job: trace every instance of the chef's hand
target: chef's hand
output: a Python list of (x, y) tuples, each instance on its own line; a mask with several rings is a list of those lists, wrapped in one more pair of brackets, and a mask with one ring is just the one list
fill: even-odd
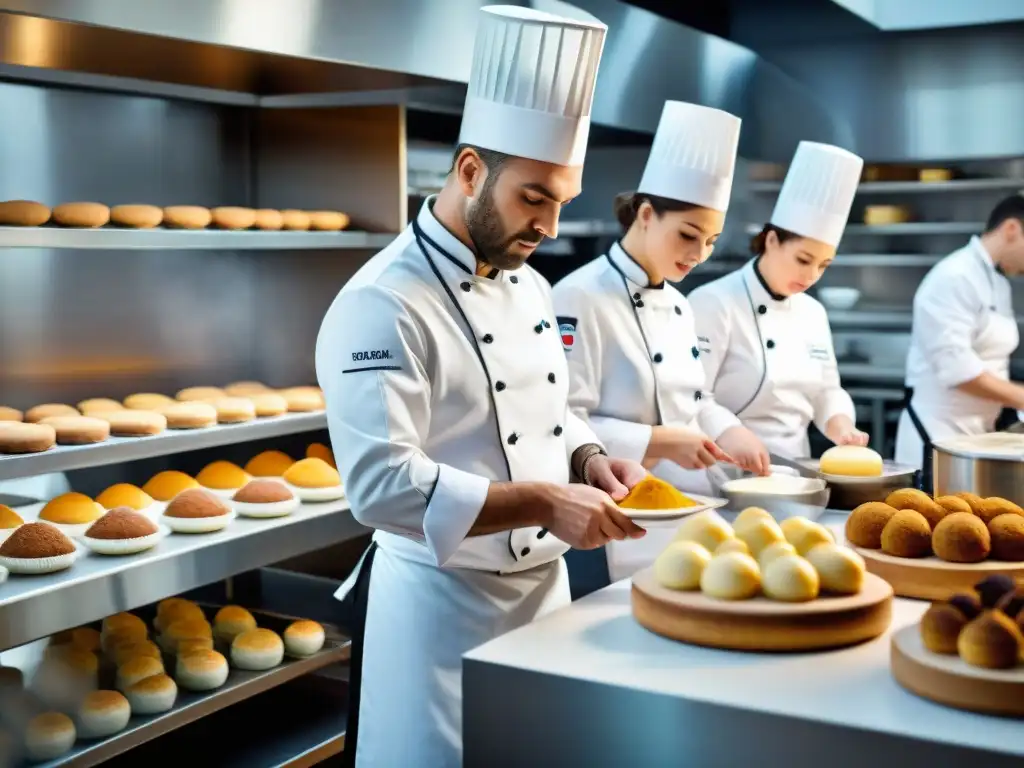
[(833, 416), (827, 423), (825, 434), (835, 445), (844, 445), (867, 446), (869, 441), (869, 435), (862, 431), (858, 430), (853, 422), (848, 416), (842, 415)]
[(641, 538), (646, 532), (624, 515), (609, 495), (601, 489), (582, 484), (548, 486), (546, 495), (547, 519), (546, 528), (557, 538), (576, 549), (592, 549), (605, 545), (610, 541)]
[(771, 463), (769, 453), (760, 440), (748, 429), (742, 426), (735, 426), (728, 429), (719, 436), (718, 441), (719, 447), (733, 457), (735, 464), (746, 471), (765, 476), (771, 473)]
[(591, 485), (606, 492), (616, 501), (623, 499), (632, 488), (647, 476), (647, 472), (644, 466), (634, 461), (609, 457), (602, 454), (596, 454), (586, 461), (586, 473)]
[(647, 456), (651, 458), (666, 459), (685, 469), (705, 469), (720, 461), (728, 463), (735, 463), (734, 459), (716, 443), (702, 433), (676, 427), (661, 426), (654, 427), (648, 449)]

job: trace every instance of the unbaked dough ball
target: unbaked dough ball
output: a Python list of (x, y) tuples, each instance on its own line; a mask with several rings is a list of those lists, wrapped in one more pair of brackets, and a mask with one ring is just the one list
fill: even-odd
[(738, 530), (758, 520), (764, 519), (774, 522), (774, 518), (764, 509), (757, 507), (748, 507), (741, 512), (736, 518), (733, 523), (734, 530)]
[(745, 542), (739, 539), (728, 539), (720, 544), (714, 551), (713, 555), (723, 554), (730, 552), (738, 552), (744, 554), (751, 554), (749, 548)]
[(774, 520), (758, 519), (737, 531), (736, 536), (745, 542), (754, 556), (758, 556), (763, 549), (771, 544), (785, 540), (782, 530)]
[(659, 584), (669, 589), (686, 590), (695, 590), (700, 586), (701, 576), (705, 567), (711, 559), (711, 555), (706, 548), (693, 541), (672, 542), (657, 558), (654, 563), (654, 575)]
[(817, 597), (820, 583), (817, 571), (805, 558), (794, 555), (783, 555), (774, 559), (767, 567), (763, 574), (762, 587), (765, 594), (771, 599), (790, 602), (805, 602)]
[(703, 570), (700, 582), (701, 592), (712, 597), (728, 600), (736, 600), (749, 599), (757, 594), (761, 585), (761, 577), (760, 570), (756, 562), (751, 556), (733, 552), (713, 557)]
[(803, 526), (795, 533), (794, 538), (789, 540), (794, 546), (800, 555), (805, 556), (810, 550), (819, 545), (824, 544), (835, 543), (835, 539), (829, 530), (824, 526), (816, 522), (810, 521), (808, 525)]
[(674, 538), (675, 541), (694, 541), (700, 544), (710, 552), (714, 552), (722, 542), (734, 538), (733, 528), (714, 510), (709, 510), (689, 517), (678, 528)]
[(826, 542), (812, 548), (806, 553), (806, 559), (815, 569), (819, 576), (821, 590), (841, 594), (858, 594), (862, 588), (866, 570), (865, 564), (861, 556), (849, 548)]
[(774, 559), (781, 556), (798, 554), (795, 547), (790, 543), (786, 541), (780, 541), (771, 544), (763, 549), (762, 549), (757, 558), (759, 566), (763, 572)]

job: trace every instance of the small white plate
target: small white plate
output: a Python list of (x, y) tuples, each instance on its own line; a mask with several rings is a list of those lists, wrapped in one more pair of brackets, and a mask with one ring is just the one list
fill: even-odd
[(651, 520), (676, 520), (711, 509), (717, 509), (727, 505), (727, 499), (708, 497), (684, 492), (687, 497), (698, 503), (691, 507), (675, 509), (647, 510), (620, 508), (621, 512), (629, 518), (636, 521)]

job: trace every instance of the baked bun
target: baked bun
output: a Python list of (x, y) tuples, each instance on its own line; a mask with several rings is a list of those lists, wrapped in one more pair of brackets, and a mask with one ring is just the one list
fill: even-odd
[(318, 458), (325, 462), (334, 468), (338, 468), (332, 450), (327, 446), (320, 443), (312, 443), (307, 447), (306, 454), (306, 458)]
[[(306, 502), (322, 502), (340, 499), (344, 497), (344, 488), (338, 471), (321, 460), (307, 458), (296, 462), (286, 470), (282, 477), (290, 485), (294, 487), (300, 499)], [(779, 538), (783, 537), (779, 531)]]
[(186, 401), (169, 405), (161, 409), (161, 412), (166, 419), (168, 428), (173, 429), (194, 429), (210, 427), (217, 423), (218, 417), (216, 408), (208, 402), (194, 401)]
[(18, 526), (0, 545), (0, 566), (6, 567), (10, 572), (26, 574), (55, 572), (70, 567), (74, 562), (77, 552), (75, 545), (63, 532), (53, 525), (42, 522), (33, 522)]
[(931, 551), (931, 530), (927, 520), (922, 514), (911, 509), (905, 509), (897, 512), (886, 524), (883, 530), (881, 538), (882, 551), (888, 554), (899, 557), (914, 558), (927, 556)]
[(324, 629), (318, 622), (307, 620), (299, 620), (290, 624), (283, 633), (283, 639), (286, 652), (289, 656), (300, 658), (311, 656), (318, 652), (323, 648), (326, 638)]
[(287, 403), (289, 412), (311, 412), (325, 409), (323, 395), (314, 388), (302, 387), (286, 388), (278, 393), (284, 397)]
[(238, 514), (248, 517), (267, 518), (285, 516), (295, 511), (300, 505), (299, 500), (280, 479), (257, 479), (249, 482), (234, 494), (232, 502)]
[(25, 734), (25, 745), (27, 754), (32, 760), (40, 762), (59, 758), (71, 750), (77, 738), (75, 726), (71, 718), (61, 712), (46, 712), (35, 717), (29, 721)]
[(39, 423), (48, 418), (56, 416), (76, 416), (80, 415), (77, 409), (72, 406), (64, 404), (48, 403), (35, 406), (31, 408), (25, 413), (24, 420), (29, 423)]
[(167, 426), (167, 419), (160, 413), (153, 411), (135, 410), (128, 410), (104, 413), (101, 417), (109, 423), (111, 434), (124, 437), (138, 437), (155, 435), (164, 431)]
[(279, 665), (283, 661), (284, 647), (282, 639), (274, 632), (268, 629), (252, 629), (236, 636), (231, 644), (231, 664), (237, 668), (243, 670), (258, 671), (267, 670)]
[(233, 397), (245, 397), (254, 394), (263, 392), (264, 393), (273, 391), (263, 383), (255, 381), (239, 381), (228, 384), (225, 388), (226, 395)]
[(119, 507), (128, 507), (136, 511), (141, 511), (147, 509), (153, 505), (154, 499), (139, 487), (126, 483), (117, 483), (107, 488), (96, 497), (96, 502), (106, 509), (110, 510)]
[(249, 421), (256, 417), (256, 409), (253, 401), (247, 398), (230, 398), (226, 397), (212, 401), (212, 405), (216, 408), (218, 423), (239, 423)]
[(989, 497), (983, 499), (976, 514), (987, 524), (996, 517), (1005, 514), (1012, 514), (1020, 516), (1024, 519), (1024, 509), (1009, 500), (999, 497)]
[(143, 487), (143, 491), (156, 500), (163, 502), (169, 502), (182, 491), (199, 487), (199, 483), (189, 475), (175, 470), (167, 470), (154, 475)]
[(898, 510), (886, 503), (878, 502), (867, 502), (856, 507), (848, 517), (845, 527), (845, 533), (847, 540), (855, 546), (870, 549), (880, 549), (882, 533), (888, 522), (896, 515)]
[(98, 652), (101, 647), (101, 636), (99, 631), (91, 627), (79, 627), (58, 633), (50, 637), (49, 643), (50, 647), (70, 646), (91, 652)]
[(204, 533), (217, 531), (226, 527), (233, 518), (232, 508), (215, 494), (205, 489), (195, 488), (181, 492), (169, 503), (162, 516), (163, 520), (172, 531), (183, 533)]
[(947, 514), (955, 512), (972, 513), (971, 505), (966, 500), (957, 496), (949, 495), (934, 498), (935, 503), (943, 507)]
[(51, 217), (51, 211), (49, 207), (35, 201), (13, 200), (0, 202), (0, 226), (40, 226), (47, 223)]
[(213, 491), (222, 496), (230, 498), (239, 489), (252, 479), (242, 468), (231, 462), (219, 460), (206, 465), (196, 476), (197, 481), (205, 488)]
[(108, 737), (123, 730), (127, 725), (131, 715), (129, 701), (118, 691), (100, 690), (89, 693), (79, 706), (76, 718), (78, 735), (85, 739), (95, 739)]
[(102, 622), (101, 637), (102, 648), (107, 654), (112, 655), (116, 647), (123, 644), (145, 642), (148, 637), (148, 628), (142, 619), (130, 613), (123, 612), (106, 617)]
[(110, 426), (108, 422), (102, 419), (88, 416), (53, 416), (43, 419), (40, 423), (48, 425), (55, 429), (57, 444), (68, 445), (80, 445), (100, 443), (108, 439), (110, 435)]
[(932, 536), (932, 547), (937, 557), (950, 562), (969, 563), (979, 562), (985, 559), (991, 550), (991, 536), (984, 522), (976, 515), (964, 513), (952, 513), (945, 516), (936, 527)]
[(970, 507), (973, 514), (979, 515), (982, 508), (983, 499), (976, 494), (969, 492), (962, 491), (951, 494), (953, 496), (962, 499), (967, 502)]
[(248, 610), (239, 606), (229, 605), (221, 608), (215, 616), (213, 632), (216, 638), (227, 645), (231, 644), (235, 637), (243, 633), (257, 628), (256, 620)]
[(865, 577), (866, 567), (862, 557), (851, 549), (831, 543), (827, 543), (812, 547), (805, 556), (819, 574), (821, 590), (837, 594), (856, 594), (861, 591)]
[(37, 667), (33, 676), (30, 688), (33, 694), (47, 706), (63, 710), (73, 710), (84, 695), (97, 688), (99, 663), (96, 654), (72, 648), (59, 646), (54, 649), (47, 649), (58, 653), (48, 654)]
[(967, 625), (960, 633), (958, 639), (958, 651), (961, 659), (973, 666), (992, 669), (1009, 669), (1015, 667), (1019, 662), (1024, 639), (1017, 624), (1000, 611), (990, 610), (983, 613)]
[(157, 606), (157, 612), (154, 622), (154, 626), (160, 633), (172, 623), (179, 620), (205, 620), (205, 615), (200, 607), (193, 601), (178, 597), (171, 597), (159, 602)]
[(1000, 560), (1018, 562), (1024, 561), (1024, 517), (1013, 513), (1006, 513), (994, 517), (988, 524), (992, 545), (992, 558)]
[(111, 209), (110, 216), (111, 223), (117, 226), (144, 229), (149, 229), (157, 227), (162, 223), (164, 215), (161, 207), (143, 204), (128, 204), (115, 206)]
[(256, 416), (261, 417), (271, 417), (283, 415), (288, 411), (288, 402), (282, 395), (271, 392), (266, 392), (262, 393), (254, 393), (246, 396), (254, 405)]
[(283, 225), (283, 217), (280, 211), (272, 209), (257, 209), (255, 213), (254, 225), (257, 229), (274, 231), (282, 229)]
[(1002, 596), (995, 607), (1000, 610), (1010, 618), (1020, 621), (1024, 616), (1024, 587), (1014, 590)]
[(147, 656), (136, 656), (118, 667), (116, 675), (116, 688), (121, 691), (125, 691), (136, 683), (151, 676), (164, 673), (162, 660)]
[(0, 406), (0, 422), (22, 422), (24, 418), (24, 414), (21, 410), (6, 406)]
[(166, 712), (173, 708), (177, 695), (177, 686), (172, 678), (165, 674), (161, 673), (143, 679), (135, 683), (124, 691), (133, 715), (150, 715)]
[(81, 683), (80, 689), (90, 690), (96, 687), (99, 669), (99, 656), (93, 651), (82, 649), (70, 644), (48, 646), (44, 652), (44, 661), (51, 665), (68, 682), (72, 682), (77, 686)]
[(132, 410), (151, 411), (158, 411), (164, 407), (173, 403), (173, 399), (165, 395), (157, 393), (138, 393), (127, 396), (123, 402), (126, 409)]
[(163, 223), (165, 227), (185, 229), (204, 229), (212, 222), (212, 215), (209, 209), (196, 206), (168, 206), (163, 209)]
[(251, 228), (255, 224), (256, 214), (253, 209), (240, 207), (217, 207), (212, 210), (212, 224), (219, 229), (232, 230), (243, 230)]
[(212, 651), (199, 651), (178, 657), (175, 676), (178, 684), (183, 688), (193, 691), (206, 691), (218, 688), (226, 682), (229, 670), (227, 661), (222, 654)]
[(64, 203), (55, 207), (52, 212), (52, 219), (54, 223), (62, 226), (80, 228), (97, 228), (106, 225), (110, 220), (111, 213), (109, 207), (99, 203), (89, 202)]
[(923, 644), (926, 649), (935, 653), (953, 655), (958, 653), (957, 643), (960, 632), (967, 626), (969, 619), (953, 605), (947, 602), (933, 603), (922, 617), (920, 624), (920, 632)]
[(30, 424), (12, 421), (2, 421), (0, 425), (0, 454), (21, 454), (42, 452), (53, 448), (56, 443), (56, 432), (52, 426), (40, 424)]
[(281, 210), (282, 218), (282, 225), (285, 230), (300, 231), (304, 231), (309, 229), (311, 225), (311, 220), (309, 214), (301, 210), (289, 209)]
[(205, 401), (218, 399), (226, 396), (224, 390), (218, 387), (208, 386), (196, 386), (185, 388), (176, 393), (176, 399), (180, 401)]
[(761, 587), (761, 574), (758, 564), (751, 556), (733, 552), (713, 557), (701, 573), (700, 587), (702, 592), (709, 596), (726, 600), (739, 600), (748, 599), (756, 595)]
[(969, 621), (972, 620), (981, 614), (983, 607), (979, 599), (973, 595), (967, 594), (954, 594), (947, 602), (951, 605), (959, 610)]
[(338, 231), (346, 229), (350, 222), (349, 216), (341, 212), (335, 211), (309, 211), (310, 227), (312, 230), (323, 231)]
[(176, 655), (180, 656), (189, 654), (198, 651), (214, 650), (214, 641), (212, 637), (197, 637), (195, 638), (188, 638), (178, 641)]
[(149, 640), (126, 640), (115, 645), (110, 655), (115, 665), (119, 667), (136, 658), (148, 657), (158, 660), (162, 660), (162, 651), (155, 643)]
[(884, 502), (898, 511), (904, 509), (914, 509), (916, 504), (921, 504), (932, 500), (928, 494), (918, 489), (910, 488), (904, 488), (890, 492)]
[(212, 639), (212, 627), (203, 619), (183, 619), (171, 622), (161, 634), (159, 640), (161, 646), (165, 652), (174, 656), (178, 650), (178, 643), (184, 640), (197, 639)]
[(95, 416), (106, 412), (113, 411), (124, 410), (124, 406), (118, 401), (108, 398), (89, 398), (78, 403), (77, 408), (84, 416)]
[(267, 477), (281, 477), (285, 471), (294, 463), (294, 459), (284, 452), (273, 450), (268, 450), (256, 455), (245, 464), (244, 471), (254, 478)]

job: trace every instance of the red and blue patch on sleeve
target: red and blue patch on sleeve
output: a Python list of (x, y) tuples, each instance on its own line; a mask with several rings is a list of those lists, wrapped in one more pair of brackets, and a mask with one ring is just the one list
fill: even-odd
[(557, 316), (558, 327), (564, 350), (568, 353), (573, 347), (576, 336), (577, 318), (565, 316)]

